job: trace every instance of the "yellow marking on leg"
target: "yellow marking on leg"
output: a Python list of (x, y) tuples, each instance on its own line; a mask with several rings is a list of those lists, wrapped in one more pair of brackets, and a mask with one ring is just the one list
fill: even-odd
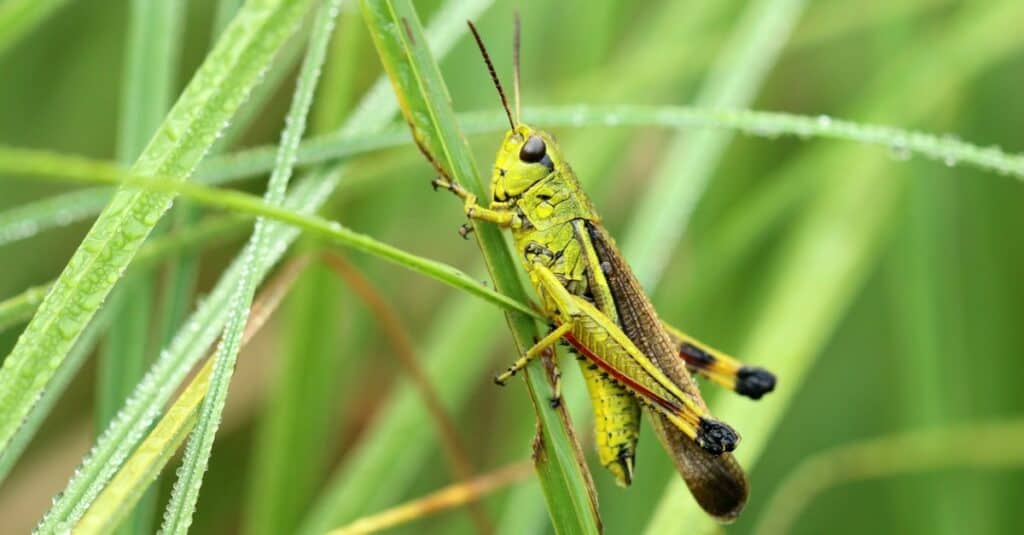
[(672, 339), (673, 344), (677, 347), (688, 368), (718, 384), (726, 388), (753, 399), (758, 399), (774, 389), (776, 381), (775, 376), (762, 368), (747, 365), (736, 359), (703, 343), (670, 325), (663, 323), (663, 327)]

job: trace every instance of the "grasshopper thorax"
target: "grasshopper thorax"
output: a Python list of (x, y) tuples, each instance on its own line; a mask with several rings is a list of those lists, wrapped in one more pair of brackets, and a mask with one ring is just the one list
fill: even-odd
[(550, 134), (520, 123), (515, 129), (507, 132), (497, 155), (492, 176), (491, 189), (493, 200), (503, 202), (516, 199), (534, 184), (547, 177), (562, 165), (562, 158), (557, 145)]

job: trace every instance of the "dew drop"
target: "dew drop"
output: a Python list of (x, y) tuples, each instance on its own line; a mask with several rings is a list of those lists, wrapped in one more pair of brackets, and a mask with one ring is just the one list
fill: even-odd
[(908, 161), (911, 157), (911, 152), (905, 143), (901, 141), (893, 144), (890, 146), (889, 151), (892, 158), (899, 161)]

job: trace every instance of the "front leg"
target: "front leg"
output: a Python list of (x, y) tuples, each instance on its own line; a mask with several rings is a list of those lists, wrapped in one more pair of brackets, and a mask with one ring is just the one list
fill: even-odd
[[(505, 228), (522, 228), (523, 220), (516, 210), (504, 203), (495, 203), (487, 209), (479, 204), (475, 195), (467, 190), (459, 184), (445, 178), (440, 177), (433, 180), (432, 184), (435, 189), (444, 188), (463, 200), (465, 214), (471, 219), (493, 223)], [(463, 237), (468, 236), (468, 231), (459, 231)]]

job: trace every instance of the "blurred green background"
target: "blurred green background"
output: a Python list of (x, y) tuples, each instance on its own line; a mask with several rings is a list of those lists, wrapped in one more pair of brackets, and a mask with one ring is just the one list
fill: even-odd
[[(706, 173), (709, 181), (679, 241), (659, 244), (668, 262), (651, 296), (662, 317), (725, 350), (758, 361), (786, 357), (741, 354), (755, 332), (794, 338), (796, 352), (814, 361), (796, 377), (780, 376), (779, 391), (760, 402), (747, 402), (745, 422), (775, 402), (783, 417), (762, 445), (762, 454), (750, 471), (753, 493), (748, 510), (727, 532), (748, 533), (767, 515), (766, 502), (802, 460), (833, 447), (893, 433), (1023, 418), (1024, 334), (1024, 186), (1015, 178), (854, 144), (812, 139), (735, 136), (702, 163), (663, 167), (700, 136), (657, 129), (590, 126), (554, 130), (614, 236), (623, 236), (655, 174), (676, 171), (678, 182)], [(518, 7), (523, 19), (523, 105), (627, 104), (722, 105), (830, 116), (954, 135), (977, 144), (1021, 152), (1024, 127), (1024, 36), (1014, 27), (1024, 16), (1020, 1), (895, 0), (891, 2), (582, 1), (497, 3), (476, 20), (503, 78), (511, 80), (511, 12)], [(388, 337), (352, 291), (320, 264), (307, 269), (267, 328), (243, 351), (193, 529), (195, 533), (293, 532), (314, 507), (326, 507), (348, 522), (451, 483), (432, 422), (404, 379)], [(62, 3), (27, 34), (0, 51), (0, 143), (114, 159), (130, 4), (124, 1)], [(494, 388), (489, 375), (515, 358), (500, 312), (425, 278), (360, 254), (352, 259), (398, 314), (426, 365), (455, 361), (457, 368), (432, 373), (479, 473), (528, 457), (533, 412), (522, 387)], [(1024, 476), (1020, 469), (965, 467), (952, 457), (948, 467), (845, 484), (823, 491), (795, 521), (794, 533), (1011, 533), (1021, 525)], [(463, 219), (456, 201), (430, 191), (431, 170), (411, 146), (362, 155), (321, 214), (393, 245), (483, 275), (477, 248), (454, 232)], [(92, 440), (96, 374), (90, 359), (0, 490), (0, 516), (11, 533), (29, 530), (64, 484)], [(633, 533), (647, 526), (674, 472), (652, 434), (644, 431), (634, 487), (619, 490), (594, 459), (587, 409), (573, 412), (596, 478), (607, 533)], [(316, 131), (329, 131), (380, 74), (380, 64), (353, 3), (345, 3), (313, 112)], [(1, 246), (0, 299), (57, 276), (88, 227), (79, 222)], [(496, 110), (498, 102), (475, 47), (464, 37), (441, 63), (456, 110)], [(535, 481), (487, 497), (486, 512), (506, 533), (544, 532), (547, 518)], [(208, 50), (216, 2), (187, 1), (175, 90), (183, 87)], [(285, 62), (287, 76), (236, 146), (276, 143), (293, 85), (294, 69)], [(762, 65), (731, 62), (765, 16), (788, 20), (769, 43), (780, 50)], [(70, 189), (60, 184), (0, 181), (0, 211)], [(196, 300), (208, 289), (245, 240), (203, 248)], [(394, 533), (472, 533), (469, 515), (458, 509), (402, 526)], [(499, 135), (473, 136), (480, 169), (488, 169)], [(284, 461), (288, 468), (270, 490), (256, 485)], [(0, 332), (0, 355), (10, 351), (20, 326)], [(820, 255), (799, 256), (805, 244), (825, 236)], [(416, 3), (426, 22), (440, 3)], [(583, 388), (567, 360), (568, 389)], [(299, 240), (296, 253), (316, 251), (319, 243)], [(252, 180), (240, 186), (261, 193), (263, 181)], [(706, 385), (709, 399), (729, 395)], [(915, 451), (893, 451), (894, 456), (913, 459)]]

